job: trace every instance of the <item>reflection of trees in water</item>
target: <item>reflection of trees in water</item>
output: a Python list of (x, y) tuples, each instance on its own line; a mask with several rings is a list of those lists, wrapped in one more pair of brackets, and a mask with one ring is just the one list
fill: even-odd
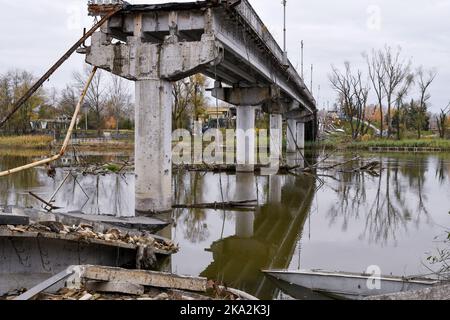
[(446, 181), (446, 179), (450, 179), (450, 159), (447, 157), (440, 157), (436, 166), (436, 177), (442, 186)]
[[(365, 227), (361, 238), (367, 237), (368, 241), (385, 244), (389, 241), (396, 241), (396, 234), (401, 230), (407, 230), (410, 220), (418, 227), (425, 216), (429, 223), (429, 215), (426, 205), (427, 198), (424, 192), (425, 177), (428, 167), (427, 159), (420, 158), (415, 161), (413, 166), (404, 165), (397, 159), (390, 159), (384, 164), (379, 177), (372, 177), (362, 173), (339, 173), (337, 187), (330, 187), (336, 192), (339, 201), (329, 209), (330, 224), (335, 224), (338, 219), (343, 219), (342, 229), (346, 231), (351, 220), (356, 220), (365, 217)], [(367, 188), (372, 185), (376, 186), (376, 192), (367, 193)]]
[[(123, 215), (130, 215), (134, 214), (134, 204), (130, 199), (135, 197), (129, 185), (129, 181), (133, 182), (130, 174), (124, 175), (109, 174), (104, 176), (85, 175), (78, 174), (76, 179), (70, 176), (56, 196), (55, 206), (62, 207), (61, 211), (82, 210), (87, 213)], [(41, 168), (34, 168), (36, 169), (27, 170), (1, 179), (0, 186), (0, 203), (25, 207), (31, 204), (36, 208), (40, 207), (41, 203), (28, 195), (28, 191), (32, 191), (40, 195), (47, 200), (53, 192), (57, 189), (66, 176), (68, 170), (58, 169), (55, 179), (48, 178), (45, 170)], [(28, 156), (14, 156), (8, 155), (0, 156), (0, 169), (11, 168), (29, 163), (33, 161), (35, 157), (43, 156), (40, 154)], [(108, 155), (106, 156), (92, 156), (86, 157), (86, 163), (104, 163), (116, 161), (125, 157), (119, 156)], [(83, 189), (89, 196), (89, 201), (83, 209), (83, 206), (87, 199), (84, 194)]]
[[(118, 216), (131, 216), (135, 213), (130, 200), (134, 195), (131, 190), (129, 179), (132, 175), (123, 175), (109, 174), (104, 176), (100, 175), (75, 175), (70, 177), (56, 197), (56, 205), (63, 207), (65, 211), (70, 208), (74, 210), (81, 210), (86, 213), (91, 214), (108, 214)], [(85, 193), (89, 196), (89, 200), (86, 198)], [(65, 171), (63, 177), (68, 173)]]
[[(24, 171), (5, 177), (1, 178), (0, 183), (0, 204), (9, 205), (25, 206), (26, 201), (25, 197), (20, 197), (18, 193), (23, 192), (27, 189), (35, 188), (41, 186), (41, 181), (44, 176), (40, 174), (39, 169)], [(6, 156), (0, 156), (0, 171), (6, 170), (32, 162), (32, 157)]]
[[(420, 157), (415, 157), (415, 166), (402, 166), (400, 169), (404, 177), (407, 177), (409, 184), (410, 188), (414, 190), (418, 198), (417, 206), (415, 210), (415, 221), (414, 221), (418, 227), (422, 218), (425, 217), (429, 222), (429, 213), (427, 208), (425, 204), (428, 199), (424, 187), (426, 180), (425, 176), (428, 170), (429, 164), (428, 158)], [(414, 217), (413, 215), (407, 217), (413, 219)], [(399, 170), (397, 166), (396, 170)]]

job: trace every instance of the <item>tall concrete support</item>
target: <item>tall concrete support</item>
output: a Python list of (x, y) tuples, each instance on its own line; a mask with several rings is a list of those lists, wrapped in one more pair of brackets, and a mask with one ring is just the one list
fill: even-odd
[[(238, 201), (247, 201), (256, 199), (255, 184), (255, 176), (252, 171), (252, 173), (237, 172), (236, 177), (235, 200)], [(246, 238), (251, 238), (254, 234), (255, 212), (238, 212), (236, 217), (236, 221), (235, 232), (237, 237)]]
[(237, 153), (236, 157), (237, 163), (237, 172), (253, 172), (255, 163), (256, 156), (255, 151), (255, 138), (256, 134), (255, 127), (255, 107), (249, 106), (242, 106), (237, 108), (237, 142)]
[(282, 155), (282, 134), (283, 130), (282, 123), (282, 115), (280, 114), (271, 114), (270, 117), (270, 149), (271, 159), (274, 160), (279, 160)]
[(287, 134), (286, 132), (287, 138), (287, 153), (293, 153), (297, 152), (296, 142), (297, 136), (297, 120), (293, 119), (288, 119), (287, 122)]
[(297, 135), (296, 139), (298, 148), (300, 149), (304, 149), (305, 147), (305, 123), (301, 122), (298, 122), (297, 125), (296, 133)]
[(135, 82), (136, 92), (136, 96), (135, 117), (136, 121), (135, 140), (135, 173), (136, 177), (135, 184), (136, 211), (140, 213), (159, 212), (171, 210), (172, 202), (171, 184), (172, 176), (172, 150), (171, 145), (172, 123), (171, 104), (172, 106), (172, 87), (170, 81), (160, 80), (143, 80)]
[(205, 32), (198, 41), (186, 42), (178, 42), (177, 31), (178, 20), (176, 12), (172, 12), (168, 21), (170, 25), (170, 36), (166, 36), (162, 42), (158, 41), (154, 42), (145, 41), (143, 31), (145, 26), (143, 22), (144, 16), (140, 13), (132, 15), (132, 29), (128, 31), (128, 36), (121, 42), (113, 43), (111, 36), (107, 34), (111, 25), (105, 26), (102, 31), (94, 33), (91, 39), (91, 46), (87, 48), (86, 62), (124, 78), (135, 81), (136, 91), (136, 98), (135, 121), (136, 125), (135, 148), (135, 172), (136, 176), (135, 191), (135, 208), (137, 213), (147, 213), (162, 212), (171, 210), (172, 204), (171, 180), (172, 174), (172, 152), (171, 148), (172, 120), (172, 89), (171, 82), (179, 80), (196, 73), (201, 69), (207, 67), (213, 67), (223, 61), (224, 49), (211, 33)]

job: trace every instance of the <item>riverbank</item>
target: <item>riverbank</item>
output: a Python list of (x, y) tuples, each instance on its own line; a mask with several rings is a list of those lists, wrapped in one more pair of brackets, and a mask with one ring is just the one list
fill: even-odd
[(53, 139), (51, 136), (43, 135), (27, 135), (23, 136), (0, 136), (0, 149), (49, 149), (52, 143)]
[(382, 150), (391, 151), (397, 149), (400, 151), (404, 150), (405, 152), (412, 151), (428, 150), (437, 151), (450, 151), (450, 140), (446, 139), (432, 139), (431, 138), (418, 140), (418, 139), (393, 140), (385, 139), (380, 139), (365, 141), (350, 141), (343, 139), (333, 139), (322, 141), (318, 143), (307, 144), (311, 147), (315, 147), (329, 149), (350, 150), (356, 150), (371, 151), (375, 150), (384, 151)]

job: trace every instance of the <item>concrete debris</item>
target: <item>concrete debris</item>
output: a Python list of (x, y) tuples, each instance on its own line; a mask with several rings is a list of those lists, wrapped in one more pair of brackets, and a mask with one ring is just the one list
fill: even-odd
[(49, 222), (42, 222), (26, 226), (20, 225), (16, 226), (10, 225), (4, 226), (0, 226), (0, 231), (5, 230), (15, 233), (25, 233), (29, 232), (34, 233), (51, 233), (63, 235), (78, 236), (80, 240), (101, 240), (109, 242), (135, 245), (139, 247), (157, 249), (175, 253), (179, 250), (178, 246), (169, 240), (160, 238), (156, 239), (147, 233), (142, 231), (139, 235), (135, 234), (133, 235), (122, 232), (118, 229), (113, 228), (109, 229), (104, 233), (95, 231), (93, 226), (88, 224), (82, 224), (69, 226), (58, 222), (51, 221)]

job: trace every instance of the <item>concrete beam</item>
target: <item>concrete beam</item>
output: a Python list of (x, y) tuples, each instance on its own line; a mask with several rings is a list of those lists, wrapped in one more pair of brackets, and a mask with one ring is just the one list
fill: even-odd
[(265, 87), (261, 88), (257, 87), (251, 87), (249, 88), (216, 88), (212, 89), (212, 96), (218, 99), (237, 106), (259, 106), (272, 98), (272, 91), (270, 87)]
[(201, 41), (195, 42), (178, 42), (176, 36), (167, 37), (166, 41), (162, 44), (148, 43), (142, 42), (141, 37), (127, 37), (127, 44), (121, 43), (114, 44), (105, 41), (104, 37), (99, 31), (92, 36), (92, 45), (88, 49), (86, 60), (87, 63), (113, 73), (130, 80), (163, 79), (172, 81), (176, 81), (199, 72), (204, 68), (219, 64), (223, 59), (224, 52), (222, 46), (212, 37), (208, 35), (204, 35)]

